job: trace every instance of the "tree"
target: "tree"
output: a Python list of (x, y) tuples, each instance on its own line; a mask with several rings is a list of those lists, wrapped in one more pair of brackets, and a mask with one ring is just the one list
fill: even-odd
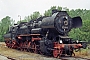
[(4, 33), (5, 35), (8, 30), (9, 26), (12, 26), (14, 24), (14, 20), (12, 19), (10, 18), (12, 17), (7, 16), (1, 20), (0, 27), (0, 40), (3, 41), (4, 41), (3, 37)]
[[(70, 10), (66, 7), (62, 7), (58, 6), (59, 7), (55, 6), (52, 6), (51, 8), (45, 11), (44, 16), (51, 16), (52, 15), (52, 11), (53, 9), (62, 10), (60, 11), (64, 10), (67, 11), (70, 17), (74, 17), (79, 16), (82, 18), (83, 26), (80, 28), (73, 29), (69, 32), (69, 36), (74, 39), (77, 40), (75, 39), (81, 40), (85, 40), (86, 41), (90, 40), (90, 10), (82, 9), (77, 9), (73, 10), (75, 9)], [(2, 36), (7, 32), (5, 31), (9, 31), (8, 30), (9, 25), (13, 25), (14, 24), (14, 20), (12, 19), (10, 18), (12, 17), (7, 16), (1, 20), (0, 25), (0, 40), (2, 40)], [(31, 20), (34, 20), (41, 16), (42, 16), (37, 10), (36, 12), (32, 12), (34, 13), (28, 16), (25, 16), (24, 20), (20, 20), (23, 22), (27, 22)], [(20, 21), (17, 22), (20, 23)]]
[(29, 16), (25, 16), (24, 20), (23, 21), (27, 22), (31, 20), (34, 20), (40, 17), (41, 16), (39, 12), (37, 10), (36, 12), (32, 12), (34, 13)]
[(76, 29), (72, 29), (72, 32), (71, 30), (69, 34), (70, 36), (71, 37), (76, 40), (76, 39), (86, 41), (90, 41), (90, 20), (83, 20), (83, 26), (80, 28)]
[[(51, 16), (52, 15), (52, 11), (53, 9), (57, 9), (56, 6), (54, 6), (52, 7), (46, 11), (45, 10), (44, 16)], [(58, 8), (59, 8), (59, 7), (58, 6)]]

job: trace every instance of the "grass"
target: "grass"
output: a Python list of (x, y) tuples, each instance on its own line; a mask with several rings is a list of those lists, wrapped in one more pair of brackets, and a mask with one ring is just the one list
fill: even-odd
[[(14, 49), (11, 49), (4, 46), (0, 46), (0, 54), (6, 56), (6, 57), (15, 58), (17, 59), (20, 58), (20, 60), (25, 60), (25, 59), (28, 59), (28, 58), (25, 58), (25, 56), (28, 56), (28, 52), (22, 52)], [(29, 53), (30, 54), (33, 55), (33, 53)], [(29, 58), (33, 60), (32, 58)], [(24, 57), (24, 58), (23, 58)]]
[(77, 52), (75, 52), (75, 56), (80, 57), (86, 58), (90, 58), (90, 49), (81, 49), (81, 51)]
[(43, 56), (41, 56), (41, 55), (28, 52), (16, 50), (17, 49), (11, 49), (6, 47), (5, 44), (0, 44), (0, 54), (6, 57), (15, 58), (13, 59), (20, 60), (43, 60)]

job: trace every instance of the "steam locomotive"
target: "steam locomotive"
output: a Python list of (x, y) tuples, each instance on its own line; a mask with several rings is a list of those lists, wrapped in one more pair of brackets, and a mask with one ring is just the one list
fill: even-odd
[(74, 50), (82, 48), (86, 48), (85, 44), (83, 42), (77, 41), (73, 41), (72, 38), (69, 37), (68, 34), (72, 28), (78, 28), (82, 26), (82, 21), (81, 17), (77, 16), (78, 17), (71, 18), (66, 11), (64, 11), (52, 10), (52, 15), (50, 16), (46, 16), (40, 17), (35, 20), (31, 20), (28, 22), (22, 22), (19, 24), (13, 24), (15, 25), (10, 27), (8, 32), (4, 35), (5, 42), (7, 47), (10, 48), (12, 48), (22, 50), (29, 51), (34, 53), (45, 54), (43, 55), (48, 55), (56, 57), (64, 55), (64, 56), (67, 55), (72, 56), (74, 54), (75, 56)]

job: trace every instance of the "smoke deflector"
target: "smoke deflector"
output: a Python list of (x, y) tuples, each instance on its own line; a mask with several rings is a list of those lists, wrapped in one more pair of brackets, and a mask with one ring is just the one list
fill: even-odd
[(72, 18), (73, 26), (73, 28), (78, 28), (82, 26), (82, 21), (81, 17), (77, 16), (79, 17), (76, 17)]

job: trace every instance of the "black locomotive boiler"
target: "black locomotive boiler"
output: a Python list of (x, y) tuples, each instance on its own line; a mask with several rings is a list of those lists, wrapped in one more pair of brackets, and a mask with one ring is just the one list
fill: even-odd
[(35, 20), (31, 20), (28, 22), (22, 22), (19, 24), (15, 24), (15, 25), (10, 27), (8, 32), (4, 35), (5, 42), (7, 47), (17, 49), (24, 50), (32, 52), (46, 55), (50, 55), (56, 57), (64, 55), (68, 55), (73, 56), (71, 55), (75, 53), (73, 52), (75, 49), (79, 49), (84, 47), (85, 48), (86, 46), (82, 44), (84, 43), (78, 42), (73, 41), (70, 37), (69, 39), (68, 32), (73, 28), (78, 28), (82, 26), (82, 21), (81, 17), (77, 16), (78, 17), (71, 18), (66, 11), (64, 11), (52, 10), (52, 16), (48, 16), (47, 18), (47, 16), (39, 17), (39, 18)]

